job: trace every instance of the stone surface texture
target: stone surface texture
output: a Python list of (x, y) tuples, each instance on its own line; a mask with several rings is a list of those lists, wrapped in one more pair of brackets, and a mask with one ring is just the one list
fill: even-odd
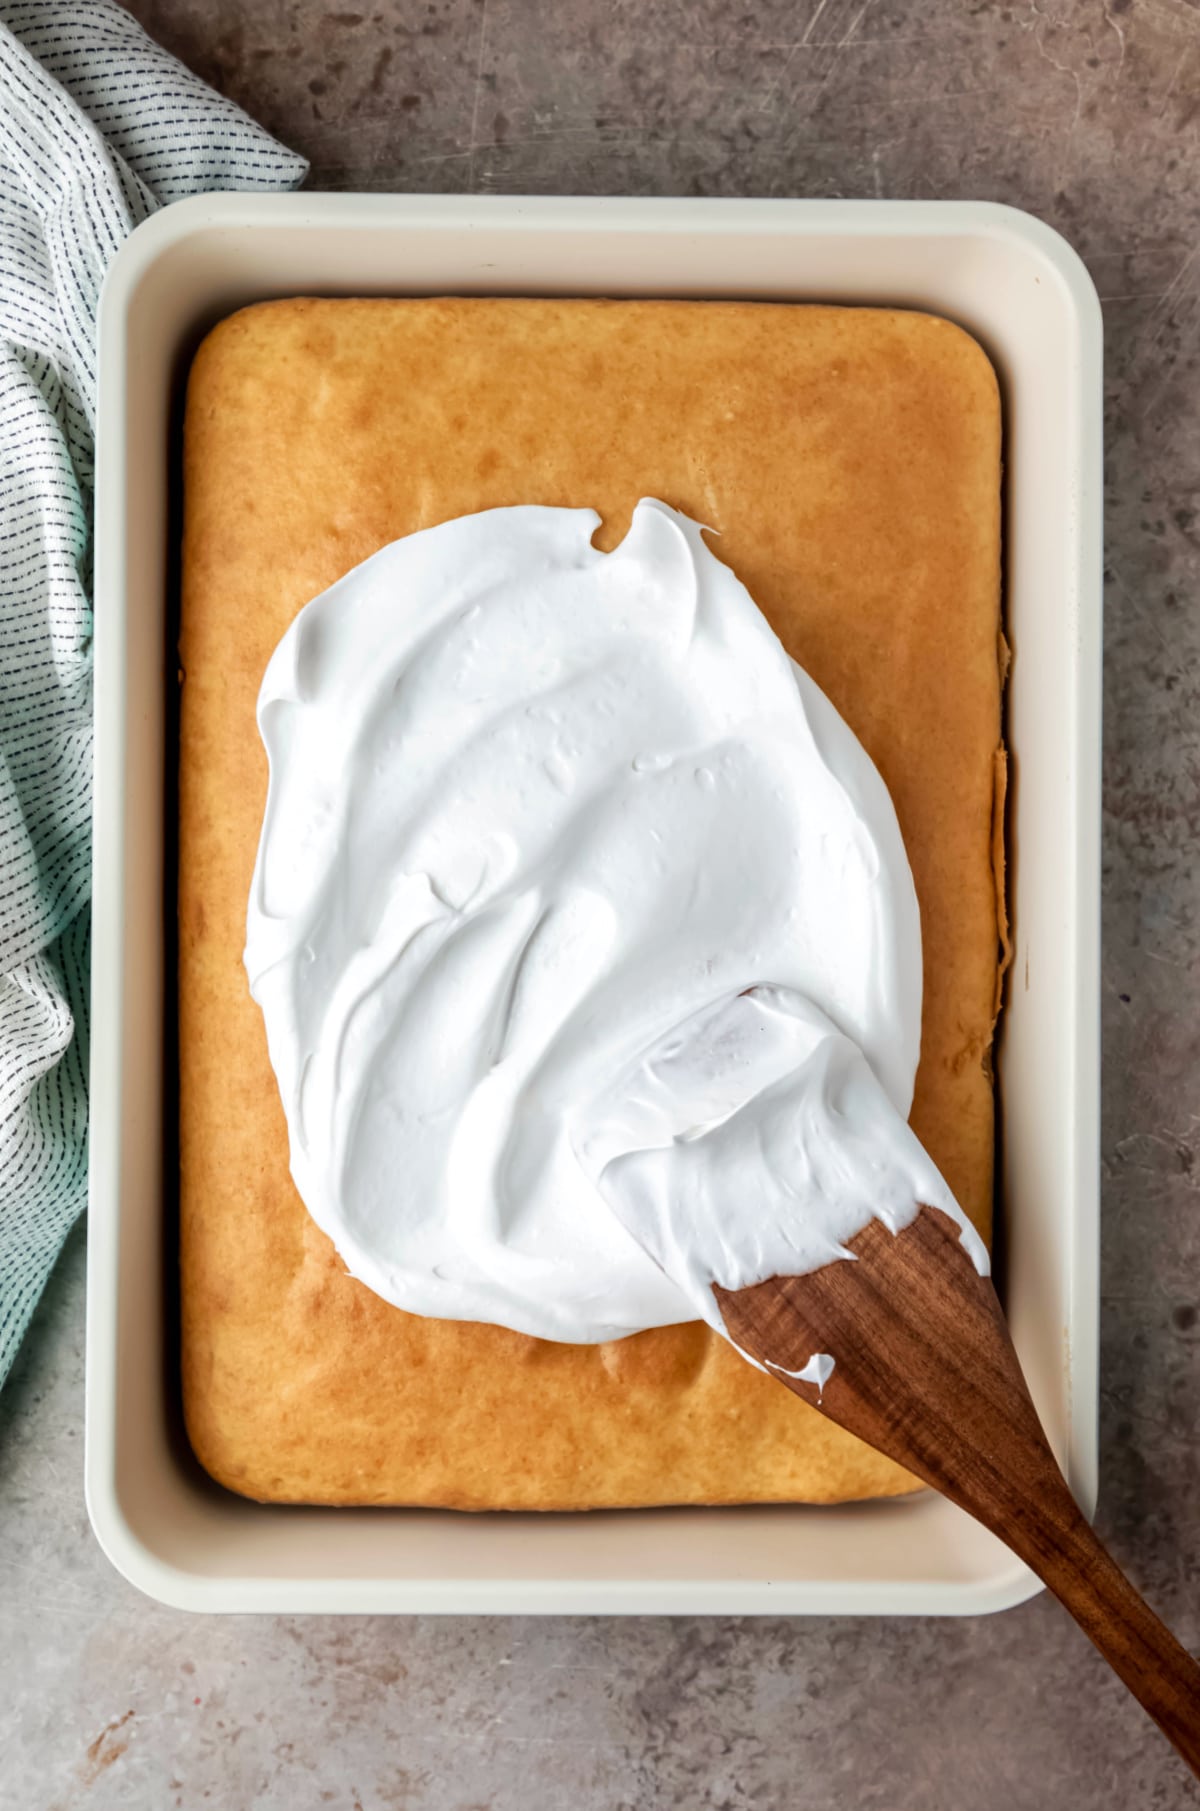
[[(158, 38), (312, 160), (312, 184), (330, 189), (993, 198), (1031, 209), (1075, 241), (1102, 294), (1108, 339), (1104, 956), (1102, 1534), (1187, 1643), (1200, 1647), (1200, 402), (1200, 5), (1194, 0), (793, 0), (336, 0), (336, 11), (297, 0), (136, 0), (132, 8)], [(88, 1530), (81, 1480), (84, 1242), (75, 1234), (0, 1404), (0, 1804), (28, 1811), (342, 1807), (346, 1811), (638, 1811), (651, 1807), (819, 1811), (1062, 1811), (1200, 1806), (1200, 1792), (1053, 1602), (1041, 1598), (999, 1617), (966, 1621), (188, 1618), (145, 1601), (109, 1568)]]

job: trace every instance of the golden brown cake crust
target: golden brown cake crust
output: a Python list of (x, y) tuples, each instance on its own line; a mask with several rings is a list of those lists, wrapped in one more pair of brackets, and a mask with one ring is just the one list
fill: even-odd
[(351, 1279), (305, 1211), (289, 1177), (284, 1116), (240, 958), (267, 774), (253, 709), (269, 654), (301, 605), (391, 539), (461, 513), (519, 503), (596, 507), (606, 548), (619, 541), (637, 498), (652, 494), (720, 531), (712, 548), (741, 576), (789, 649), (836, 703), (877, 763), (894, 797), (921, 900), (925, 955), (925, 1031), (912, 1121), (976, 1225), (989, 1228), (994, 1109), (988, 1064), (1000, 944), (993, 848), (994, 759), (1000, 741), (999, 600), (1000, 413), (994, 373), (978, 345), (950, 323), (914, 313), (774, 305), (441, 300), (293, 301), (259, 305), (224, 320), (200, 347), (191, 376), (186, 420), (179, 872), (183, 1362), (187, 1424), (200, 1461), (226, 1486), (264, 1500), (544, 1509), (699, 1502), (830, 1501), (905, 1491), (913, 1481), (743, 1362), (703, 1325), (659, 1330), (595, 1348), (546, 1343), (492, 1327), (406, 1316)]

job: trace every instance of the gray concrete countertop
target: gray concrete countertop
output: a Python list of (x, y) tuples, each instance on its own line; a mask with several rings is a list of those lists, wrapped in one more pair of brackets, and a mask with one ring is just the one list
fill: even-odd
[[(132, 8), (158, 37), (312, 160), (314, 185), (333, 189), (996, 198), (1033, 210), (1065, 233), (1086, 257), (1104, 301), (1107, 336), (1108, 530), (1105, 712), (1102, 1534), (1187, 1644), (1200, 1647), (1200, 502), (1200, 12), (1195, 0), (910, 0), (334, 0), (136, 0)], [(1055, 1604), (1042, 1598), (996, 1618), (969, 1621), (187, 1618), (145, 1601), (111, 1570), (89, 1535), (81, 1485), (84, 1237), (74, 1235), (0, 1404), (0, 1803), (27, 1811), (338, 1807), (350, 1811), (640, 1811), (653, 1806), (741, 1811), (987, 1811), (1200, 1805), (1200, 1793)]]

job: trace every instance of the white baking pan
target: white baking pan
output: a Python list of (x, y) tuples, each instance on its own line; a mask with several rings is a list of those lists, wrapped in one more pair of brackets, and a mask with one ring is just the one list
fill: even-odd
[(212, 1485), (192, 1458), (181, 1427), (175, 1355), (170, 1001), (174, 977), (164, 973), (164, 927), (173, 909), (170, 699), (173, 695), (174, 450), (181, 382), (197, 339), (216, 319), (250, 300), (297, 294), (515, 293), (796, 299), (912, 306), (949, 316), (979, 337), (1000, 370), (1005, 408), (1007, 625), (1014, 652), (1006, 725), (1014, 778), (1010, 827), (1015, 950), (998, 1059), (1002, 1113), (1001, 1275), (1014, 1337), (1036, 1401), (1077, 1496), (1089, 1510), (1096, 1492), (1098, 1185), (1098, 962), (1101, 588), (1101, 333), (1097, 296), (1079, 259), (1054, 232), (1022, 213), (984, 204), (219, 195), (171, 206), (134, 232), (110, 269), (101, 305), (96, 546), (96, 743), (91, 1200), (87, 1358), (87, 1496), (96, 1535), (120, 1571), (156, 1598), (192, 1609), (309, 1611), (926, 1613), (995, 1611), (1033, 1594), (1034, 1578), (991, 1537), (937, 1496), (827, 1509), (662, 1510), (546, 1517), (255, 1506)]

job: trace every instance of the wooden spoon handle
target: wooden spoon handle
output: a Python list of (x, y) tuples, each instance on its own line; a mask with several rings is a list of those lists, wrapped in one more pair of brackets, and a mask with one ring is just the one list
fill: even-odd
[(1076, 1508), (1073, 1524), (1065, 1528), (1065, 1509), (1056, 1519), (1059, 1528), (1053, 1554), (1031, 1553), (1021, 1554), (1063, 1604), (1196, 1775), (1200, 1779), (1200, 1666), (1150, 1609)]
[[(838, 1261), (802, 1277), (779, 1278), (735, 1292), (713, 1289), (733, 1342), (821, 1412), (902, 1464), (978, 1519), (1018, 1554), (1062, 1602), (1200, 1778), (1200, 1666), (1154, 1615), (1105, 1550), (1074, 1502), (1036, 1415), (991, 1281), (976, 1272), (950, 1219), (927, 1207), (897, 1236), (876, 1220), (848, 1248), (856, 1261)], [(836, 1361), (822, 1387), (797, 1374), (820, 1352)]]

